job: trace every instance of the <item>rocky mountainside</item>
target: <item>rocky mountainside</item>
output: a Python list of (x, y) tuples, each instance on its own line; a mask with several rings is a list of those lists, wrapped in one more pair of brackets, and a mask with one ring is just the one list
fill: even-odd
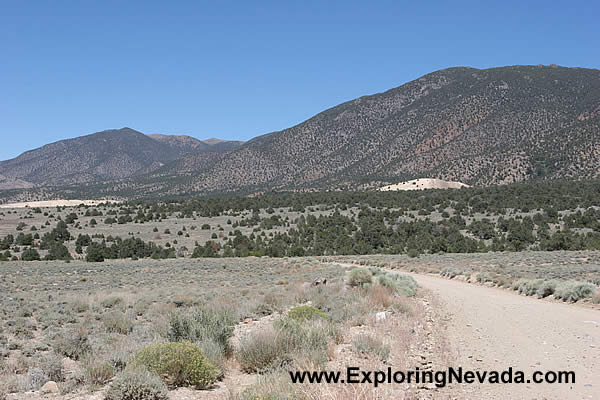
[[(193, 140), (174, 138), (153, 140), (158, 145), (169, 145), (169, 151), (161, 150), (161, 156), (136, 156), (121, 152), (118, 157), (100, 147), (92, 154), (81, 155), (76, 150), (67, 150), (57, 143), (53, 154), (63, 154), (67, 161), (56, 164), (46, 158), (43, 170), (36, 170), (23, 163), (31, 158), (30, 151), (14, 160), (0, 164), (0, 174), (8, 178), (34, 182), (32, 177), (43, 174), (36, 182), (58, 182), (55, 176), (70, 173), (71, 180), (81, 180), (99, 176), (105, 179), (117, 179), (125, 176), (119, 171), (146, 168), (145, 174), (106, 185), (93, 187), (93, 193), (129, 196), (225, 193), (252, 193), (271, 190), (347, 189), (378, 187), (418, 178), (434, 178), (474, 185), (492, 185), (531, 180), (596, 178), (600, 173), (600, 70), (551, 66), (512, 66), (484, 70), (460, 67), (437, 71), (383, 93), (362, 97), (331, 108), (289, 129), (264, 135), (222, 152), (189, 153), (184, 155), (178, 146), (203, 146)], [(14, 166), (18, 159), (25, 166), (22, 174), (11, 174), (6, 163)], [(116, 157), (101, 168), (90, 162), (95, 157), (102, 159)], [(157, 160), (165, 165), (154, 168), (142, 164)], [(114, 171), (106, 165), (124, 165)]]
[[(420, 177), (435, 178), (475, 185), (501, 184), (522, 181), (561, 178), (594, 178), (600, 174), (600, 70), (546, 66), (515, 66), (483, 70), (459, 67), (435, 72), (384, 93), (358, 98), (325, 111), (294, 127), (255, 138), (234, 151), (220, 156), (206, 164), (183, 170), (178, 162), (167, 165), (150, 178), (133, 183), (131, 188), (142, 187), (165, 193), (244, 191), (251, 192), (274, 189), (330, 189), (381, 186)], [(185, 175), (185, 179), (160, 181), (159, 177)]]
[(149, 134), (148, 136), (173, 148), (179, 149), (182, 154), (206, 152), (219, 153), (233, 150), (241, 146), (245, 142), (241, 141), (231, 141), (212, 138), (205, 140), (201, 140), (188, 136), (180, 135)]
[(0, 162), (0, 189), (25, 188), (35, 186), (56, 186), (111, 181), (148, 173), (160, 168), (165, 164), (191, 153), (196, 153), (200, 158), (202, 153), (218, 153), (231, 150), (239, 146), (241, 142), (222, 141), (213, 145), (188, 136), (172, 135), (145, 135), (128, 127), (116, 130), (108, 130), (72, 139), (62, 140), (24, 153), (14, 159)]

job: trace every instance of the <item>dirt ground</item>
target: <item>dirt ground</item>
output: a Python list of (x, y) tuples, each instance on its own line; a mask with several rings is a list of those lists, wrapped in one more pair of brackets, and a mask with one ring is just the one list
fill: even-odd
[(463, 385), (464, 399), (600, 399), (600, 315), (598, 311), (580, 307), (576, 305), (555, 303), (518, 295), (505, 290), (485, 287), (429, 275), (412, 274), (421, 287), (429, 289), (440, 301), (443, 308), (440, 312), (445, 314), (448, 340), (455, 355), (454, 366), (477, 370), (503, 370), (509, 367), (524, 371), (527, 379), (535, 371), (574, 370), (576, 375), (576, 384), (505, 384)]

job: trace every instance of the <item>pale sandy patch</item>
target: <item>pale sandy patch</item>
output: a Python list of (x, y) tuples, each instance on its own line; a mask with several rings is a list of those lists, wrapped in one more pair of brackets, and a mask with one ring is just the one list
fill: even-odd
[(396, 184), (385, 186), (378, 189), (378, 190), (383, 191), (415, 190), (434, 189), (456, 189), (464, 187), (470, 187), (469, 185), (459, 182), (451, 181), (447, 181), (439, 179), (423, 178), (417, 179), (403, 182)]
[(119, 203), (122, 201), (116, 200), (48, 200), (44, 201), (18, 202), (16, 203), (0, 204), (0, 208), (24, 208), (28, 207), (33, 208), (38, 207), (42, 208), (47, 207), (58, 207), (56, 206), (64, 207), (62, 206), (73, 207), (78, 206), (82, 204), (89, 206), (94, 206), (103, 203)]

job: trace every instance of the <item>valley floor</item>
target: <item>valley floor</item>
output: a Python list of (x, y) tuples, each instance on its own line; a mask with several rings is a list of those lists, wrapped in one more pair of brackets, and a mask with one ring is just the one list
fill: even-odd
[[(361, 398), (470, 399), (596, 399), (600, 394), (600, 311), (591, 304), (572, 304), (520, 295), (514, 291), (469, 283), (425, 273), (408, 273), (420, 284), (417, 296), (400, 302), (409, 312), (398, 312), (388, 306), (384, 322), (376, 321), (376, 308), (368, 308), (364, 323), (344, 325), (343, 339), (330, 349), (328, 369), (341, 370), (350, 364), (375, 370), (389, 367), (405, 371), (418, 368), (444, 372), (449, 367), (475, 371), (502, 371), (511, 367), (524, 372), (527, 380), (536, 371), (575, 371), (575, 384), (451, 384), (444, 388), (436, 388), (432, 385), (385, 385), (377, 390), (367, 390), (356, 397), (340, 397), (329, 391), (331, 399)], [(91, 307), (75, 318), (90, 323), (112, 313), (99, 307), (117, 294), (127, 306), (137, 308), (148, 295), (153, 304), (135, 324), (162, 323), (165, 313), (175, 311), (173, 303), (179, 301), (173, 289), (178, 288), (177, 293), (214, 293), (234, 299), (244, 292), (242, 302), (248, 307), (253, 300), (252, 295), (263, 292), (275, 299), (286, 298), (286, 293), (317, 277), (339, 280), (364, 259), (375, 262), (390, 258), (382, 256), (353, 260), (343, 257), (318, 260), (314, 258), (280, 259), (223, 259), (211, 260), (127, 261), (101, 264), (48, 262), (6, 264), (0, 281), (11, 298), (21, 297), (21, 305), (52, 308), (51, 295), (66, 303), (89, 302)], [(224, 379), (214, 390), (202, 391), (179, 389), (169, 393), (170, 400), (227, 399), (257, 382), (257, 374), (243, 374), (233, 360)], [(388, 362), (383, 363), (370, 357), (364, 357), (352, 349), (353, 343), (365, 333), (385, 341), (392, 348)], [(283, 303), (277, 313), (238, 323), (233, 339), (235, 345), (245, 334), (263, 330), (296, 301), (290, 298), (291, 304)], [(104, 390), (97, 392), (77, 392), (60, 396), (34, 392), (9, 394), (9, 400), (24, 399), (35, 400), (47, 398), (75, 400), (102, 399)], [(432, 260), (393, 257), (406, 265), (400, 268), (426, 272), (425, 263)], [(114, 336), (126, 344), (129, 336), (138, 335), (137, 327), (133, 333)], [(7, 301), (7, 311), (19, 315), (17, 305)], [(104, 341), (109, 339), (98, 325), (95, 335)], [(447, 264), (452, 256), (430, 256)], [(461, 264), (467, 265), (470, 258), (460, 255)], [(577, 261), (584, 266), (593, 255)], [(320, 398), (308, 391), (308, 398)], [(380, 269), (388, 271), (389, 267), (383, 264)], [(25, 350), (28, 345), (24, 340), (21, 344)], [(318, 396), (328, 392), (319, 389)], [(551, 254), (553, 259), (558, 260), (557, 254)], [(184, 298), (185, 303), (196, 300)], [(351, 394), (345, 389), (342, 396)], [(13, 316), (18, 324), (21, 319)]]

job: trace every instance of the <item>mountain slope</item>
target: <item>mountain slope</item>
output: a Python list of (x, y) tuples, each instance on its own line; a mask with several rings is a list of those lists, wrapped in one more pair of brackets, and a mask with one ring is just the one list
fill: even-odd
[[(200, 153), (206, 152), (219, 153), (239, 147), (241, 142), (222, 141), (216, 144), (208, 144), (192, 137), (180, 135), (145, 135), (128, 127), (116, 130), (108, 130), (72, 139), (58, 141), (24, 153), (14, 159), (0, 162), (0, 189), (27, 188), (34, 185), (45, 186), (57, 186), (118, 180), (132, 176), (148, 173), (158, 169), (167, 163), (190, 153), (198, 153), (197, 158), (204, 158)], [(208, 154), (207, 159), (212, 159)]]
[(35, 184), (52, 185), (72, 184), (112, 179), (118, 179), (130, 176), (137, 171), (152, 165), (169, 161), (178, 157), (179, 152), (154, 140), (139, 132), (128, 128), (116, 130), (108, 130), (72, 139), (58, 141), (24, 153), (11, 160), (0, 162), (0, 173), (8, 178), (24, 180)]
[[(440, 70), (385, 92), (352, 100), (327, 110), (294, 127), (264, 135), (220, 152), (213, 146), (206, 152), (181, 154), (191, 146), (203, 147), (194, 138), (157, 138), (154, 142), (165, 152), (158, 155), (146, 155), (131, 162), (127, 151), (109, 165), (131, 163), (130, 171), (140, 167), (134, 177), (101, 186), (88, 187), (88, 193), (119, 194), (134, 197), (203, 193), (251, 193), (269, 190), (295, 190), (379, 187), (418, 178), (434, 178), (474, 185), (490, 185), (522, 181), (563, 178), (575, 179), (599, 177), (600, 171), (600, 70), (551, 66), (513, 66), (482, 70), (463, 67)], [(89, 162), (90, 156), (75, 160), (84, 168), (71, 167), (69, 178), (74, 181), (123, 178), (124, 174), (105, 172)], [(17, 159), (0, 163), (0, 176), (28, 181), (38, 174), (56, 175), (51, 158), (43, 171), (25, 168), (26, 174), (11, 174), (5, 166), (29, 154), (25, 153)], [(50, 176), (40, 180), (54, 183), (61, 181)], [(224, 143), (217, 140), (202, 143), (214, 146)]]
[[(435, 72), (384, 93), (358, 98), (325, 111), (294, 127), (255, 138), (239, 148), (200, 168), (180, 182), (162, 182), (154, 177), (139, 184), (164, 193), (250, 191), (270, 189), (339, 188), (390, 183), (422, 177), (435, 178), (478, 185), (500, 184), (534, 179), (598, 177), (600, 167), (600, 70), (546, 66), (515, 66), (483, 70), (459, 67)], [(178, 175), (176, 163), (161, 169), (161, 175)]]

